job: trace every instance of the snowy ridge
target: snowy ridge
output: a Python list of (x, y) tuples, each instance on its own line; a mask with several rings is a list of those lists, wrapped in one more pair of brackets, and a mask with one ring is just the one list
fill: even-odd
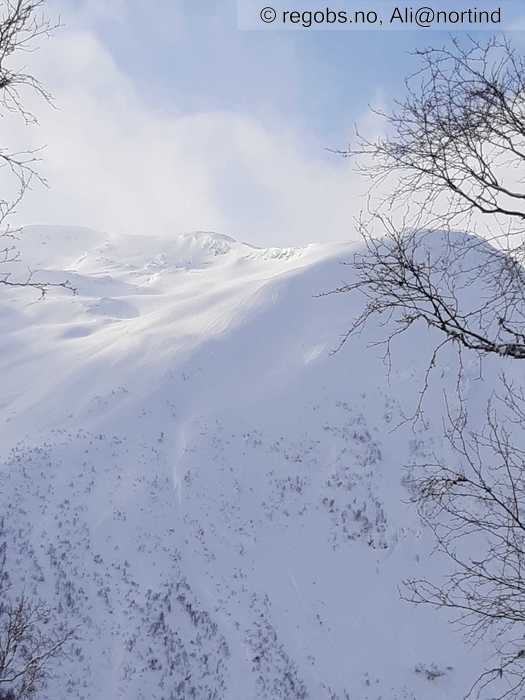
[[(429, 555), (431, 543), (408, 502), (405, 464), (442, 447), (438, 403), (443, 389), (454, 385), (457, 376), (454, 355), (444, 356), (429, 400), (428, 425), (399, 424), (414, 405), (414, 391), (423, 379), (432, 339), (423, 328), (399, 340), (389, 380), (380, 348), (369, 348), (381, 331), (369, 329), (338, 353), (331, 354), (360, 303), (355, 297), (316, 295), (338, 285), (349, 273), (339, 264), (353, 254), (351, 245), (313, 245), (302, 249), (262, 250), (217, 234), (197, 232), (168, 240), (148, 236), (120, 240), (85, 230), (35, 228), (26, 232), (31, 264), (55, 280), (66, 274), (78, 288), (78, 295), (54, 294), (41, 304), (23, 294), (2, 302), (2, 455), (0, 499), (13, 565), (26, 586), (45, 592), (82, 631), (77, 658), (64, 664), (42, 700), (61, 698), (148, 700), (186, 699), (270, 700), (436, 700), (462, 697), (487, 655), (482, 645), (472, 651), (439, 614), (400, 602), (397, 585), (411, 575), (439, 573), (444, 563)], [(465, 389), (473, 410), (490, 391), (495, 372), (488, 365), (484, 383), (472, 381)], [(465, 378), (475, 379), (479, 367), (465, 364)]]

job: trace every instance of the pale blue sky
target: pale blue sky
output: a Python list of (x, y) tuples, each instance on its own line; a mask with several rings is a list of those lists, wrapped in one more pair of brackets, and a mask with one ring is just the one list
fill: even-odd
[[(368, 113), (368, 104), (381, 105), (402, 94), (404, 77), (415, 65), (409, 54), (414, 48), (449, 41), (447, 33), (424, 30), (394, 32), (372, 31), (240, 31), (235, 0), (49, 0), (51, 10), (60, 12), (65, 27), (39, 50), (38, 66), (56, 98), (58, 111), (40, 113), (40, 130), (34, 134), (34, 145), (47, 144), (44, 163), (51, 190), (32, 194), (21, 213), (32, 222), (84, 224), (98, 228), (143, 232), (149, 228), (168, 233), (191, 229), (214, 229), (257, 243), (290, 244), (352, 237), (352, 217), (360, 212), (364, 190), (347, 163), (324, 150), (346, 146), (356, 123), (373, 132), (378, 127)], [(463, 7), (463, 2), (450, 1), (449, 8)]]
[[(80, 1), (87, 10), (78, 18), (66, 16), (69, 5), (78, 8), (78, 0), (64, 2), (64, 21), (90, 24), (108, 48), (121, 69), (133, 77), (146, 99), (162, 109), (176, 108), (191, 111), (225, 109), (249, 113), (262, 119), (285, 118), (307, 132), (308, 136), (325, 145), (345, 139), (349, 122), (359, 117), (379, 92), (387, 99), (400, 93), (404, 77), (414, 64), (408, 53), (418, 47), (447, 42), (448, 34), (442, 31), (417, 30), (397, 32), (375, 31), (242, 31), (238, 29), (237, 0), (107, 0), (105, 11), (97, 11), (98, 2)], [(451, 0), (445, 4), (450, 8), (483, 7), (487, 0), (469, 3), (462, 0)], [(331, 3), (338, 8), (346, 3)], [(375, 6), (372, 0), (366, 6)]]
[[(159, 109), (174, 109), (186, 111), (231, 110), (250, 114), (263, 120), (286, 119), (290, 125), (302, 129), (308, 139), (323, 145), (337, 145), (345, 141), (349, 126), (380, 93), (386, 98), (399, 93), (405, 75), (414, 64), (407, 53), (417, 47), (447, 40), (447, 33), (418, 30), (402, 32), (244, 31), (238, 30), (236, 0), (134, 0), (115, 4), (113, 9), (97, 10), (97, 3), (83, 2), (86, 11), (77, 15), (79, 2), (65, 1), (62, 14), (67, 26), (90, 26), (102, 40), (121, 69), (133, 78), (146, 100)], [(69, 5), (74, 6), (76, 12), (68, 17)], [(452, 1), (449, 6), (461, 7), (464, 3)]]

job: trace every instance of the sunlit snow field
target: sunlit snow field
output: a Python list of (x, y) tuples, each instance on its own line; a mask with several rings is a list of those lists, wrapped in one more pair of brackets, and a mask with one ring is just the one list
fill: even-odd
[[(411, 606), (400, 599), (398, 588), (407, 576), (439, 576), (447, 564), (431, 554), (432, 544), (409, 501), (409, 463), (446, 449), (441, 440), (443, 390), (454, 393), (458, 364), (453, 349), (442, 354), (425, 401), (427, 423), (406, 420), (414, 412), (434, 341), (426, 327), (417, 327), (394, 343), (391, 372), (376, 341), (385, 336), (380, 326), (369, 327), (334, 353), (362, 302), (358, 296), (320, 294), (348, 280), (355, 244), (313, 245), (295, 249), (260, 249), (215, 233), (197, 232), (171, 237), (115, 237), (86, 229), (34, 227), (23, 232), (22, 259), (42, 279), (71, 282), (78, 294), (54, 290), (43, 301), (30, 291), (5, 293), (0, 301), (2, 383), (0, 501), (12, 559), (26, 589), (35, 588), (80, 627), (77, 655), (65, 661), (41, 700), (63, 698), (149, 700), (174, 698), (221, 699), (433, 700), (462, 698), (486, 658), (483, 645), (471, 649), (443, 613)], [(481, 381), (477, 360), (465, 358), (463, 389), (473, 415), (482, 408), (502, 366), (486, 363)]]

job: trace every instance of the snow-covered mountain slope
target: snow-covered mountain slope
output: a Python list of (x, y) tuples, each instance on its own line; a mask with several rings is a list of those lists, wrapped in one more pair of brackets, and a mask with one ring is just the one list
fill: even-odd
[[(441, 445), (440, 399), (443, 388), (454, 387), (457, 377), (454, 354), (444, 355), (427, 398), (427, 424), (399, 423), (415, 406), (433, 341), (423, 327), (398, 340), (389, 377), (380, 348), (369, 346), (383, 331), (372, 327), (332, 354), (361, 301), (346, 295), (317, 296), (348, 278), (351, 245), (312, 245), (302, 249), (258, 249), (218, 234), (197, 232), (167, 240), (154, 237), (117, 239), (87, 230), (34, 227), (25, 231), (22, 260), (48, 279), (71, 280), (79, 294), (54, 293), (42, 302), (27, 294), (1, 293), (0, 503), (13, 571), (23, 586), (42, 594), (79, 628), (78, 655), (63, 663), (43, 698), (128, 699), (430, 700), (462, 698), (485, 659), (485, 647), (469, 648), (441, 614), (401, 602), (397, 586), (408, 576), (439, 575), (445, 563), (431, 555), (431, 541), (409, 503), (404, 465)], [(484, 382), (477, 381), (478, 364), (465, 358), (465, 392), (472, 406), (482, 405), (496, 371), (487, 366)]]

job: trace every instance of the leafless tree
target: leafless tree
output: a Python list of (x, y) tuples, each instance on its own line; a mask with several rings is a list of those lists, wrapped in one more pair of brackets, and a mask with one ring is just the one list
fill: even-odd
[[(58, 26), (47, 18), (43, 11), (45, 0), (0, 0), (0, 117), (9, 112), (17, 114), (27, 124), (37, 122), (35, 115), (25, 107), (25, 99), (29, 93), (36, 94), (47, 102), (51, 103), (51, 96), (38, 79), (20, 67), (23, 54), (36, 50), (39, 39), (49, 36)], [(30, 270), (25, 277), (13, 276), (12, 265), (21, 261), (17, 241), (22, 229), (12, 227), (11, 219), (24, 195), (34, 181), (44, 185), (45, 181), (37, 169), (39, 150), (13, 151), (6, 147), (0, 147), (0, 168), (11, 175), (17, 191), (14, 197), (0, 197), (0, 263), (7, 272), (0, 273), (0, 286), (9, 287), (26, 287), (38, 290), (43, 296), (50, 287), (72, 288), (67, 281), (60, 283), (48, 283), (36, 280)]]
[(58, 628), (50, 630), (52, 616), (49, 608), (41, 602), (36, 603), (21, 595), (13, 604), (4, 602), (0, 603), (0, 696), (10, 696), (15, 700), (23, 700), (34, 697), (43, 686), (48, 678), (53, 660), (63, 655), (66, 643), (72, 638), (72, 632)]
[[(439, 331), (422, 389), (424, 394), (441, 349), (452, 344), (461, 353), (466, 351), (515, 360), (525, 360), (525, 61), (505, 38), (493, 37), (483, 43), (472, 38), (453, 40), (444, 47), (416, 51), (419, 68), (407, 81), (407, 94), (386, 117), (387, 134), (375, 141), (360, 138), (357, 146), (343, 153), (358, 160), (360, 169), (372, 180), (372, 189), (394, 182), (387, 196), (370, 201), (367, 212), (357, 221), (365, 245), (351, 263), (354, 280), (333, 291), (364, 295), (364, 307), (343, 338), (343, 343), (376, 316), (385, 330), (386, 357), (391, 361), (391, 342), (414, 325), (422, 324)], [(487, 686), (495, 682), (499, 699), (525, 697), (525, 423), (525, 394), (503, 376), (501, 394), (488, 402), (485, 428), (470, 427), (466, 404), (459, 394), (459, 411), (446, 410), (446, 436), (452, 454), (412, 468), (411, 493), (421, 515), (434, 534), (437, 547), (453, 565), (448, 578), (444, 581), (412, 580), (405, 583), (404, 596), (416, 604), (428, 604), (451, 611), (473, 641), (490, 632), (495, 648), (495, 664), (482, 672), (468, 695), (477, 698)]]
[[(45, 684), (54, 660), (65, 653), (68, 642), (73, 638), (73, 631), (62, 624), (47, 605), (35, 596), (17, 592), (9, 574), (6, 556), (6, 542), (0, 537), (0, 699), (5, 700), (25, 700), (33, 697)], [(3, 0), (0, 4), (0, 117), (11, 111), (28, 124), (37, 120), (25, 106), (25, 93), (32, 92), (49, 102), (51, 98), (37, 78), (20, 68), (22, 54), (35, 50), (38, 40), (49, 35), (57, 27), (43, 15), (44, 0)], [(36, 168), (40, 153), (34, 150), (14, 151), (2, 146), (0, 150), (0, 167), (9, 173), (16, 184), (17, 193), (14, 198), (0, 197), (0, 264), (7, 270), (20, 260), (17, 242), (21, 230), (11, 226), (11, 218), (25, 193), (34, 180), (46, 184)], [(35, 280), (30, 271), (22, 280), (8, 271), (0, 274), (0, 285), (6, 287), (29, 287), (43, 294), (52, 286), (71, 288), (68, 282), (52, 284)], [(4, 530), (0, 521), (0, 535)]]
[(494, 395), (488, 405), (486, 424), (481, 431), (469, 428), (466, 412), (450, 418), (446, 436), (453, 455), (447, 460), (435, 455), (433, 461), (416, 465), (410, 481), (411, 493), (423, 520), (433, 530), (437, 549), (454, 563), (453, 571), (438, 583), (424, 579), (414, 579), (404, 582), (403, 597), (416, 604), (428, 604), (451, 611), (474, 643), (489, 633), (496, 645), (495, 664), (480, 675), (467, 697), (479, 697), (481, 691), (494, 681), (505, 681), (505, 690), (499, 694), (499, 698), (522, 698), (525, 690), (525, 396), (522, 389), (513, 385), (504, 378), (502, 395)]
[[(358, 146), (343, 153), (346, 157), (366, 157), (366, 164), (357, 166), (372, 180), (373, 188), (395, 175), (396, 183), (386, 198), (358, 222), (367, 248), (355, 258), (356, 279), (352, 284), (340, 287), (339, 292), (363, 291), (368, 301), (365, 312), (351, 327), (348, 336), (373, 315), (399, 312), (402, 329), (420, 320), (442, 331), (450, 341), (472, 350), (525, 359), (525, 321), (523, 257), (525, 250), (525, 63), (506, 39), (493, 38), (484, 44), (472, 39), (439, 49), (432, 48), (416, 52), (422, 67), (407, 80), (407, 96), (386, 119), (388, 135), (373, 142), (361, 139)], [(489, 233), (481, 238), (458, 236), (453, 230), (470, 230), (482, 220), (489, 222)], [(429, 252), (429, 231), (447, 235), (446, 243)], [(474, 281), (483, 292), (477, 302), (465, 302), (466, 290)]]
[(525, 155), (525, 61), (505, 37), (494, 37), (486, 42), (455, 39), (450, 46), (417, 50), (414, 55), (419, 59), (419, 69), (406, 80), (406, 95), (391, 114), (381, 114), (388, 121), (389, 135), (374, 142), (361, 139), (361, 146), (354, 151), (373, 156), (373, 165), (365, 170), (375, 180), (389, 176), (393, 167), (400, 179), (394, 193), (390, 194), (390, 201), (398, 200), (400, 196), (420, 194), (428, 214), (435, 212), (434, 206), (443, 197), (447, 204), (446, 210), (439, 208), (439, 221), (459, 222), (474, 211), (486, 215), (501, 215), (514, 218), (518, 233), (522, 231), (525, 220), (524, 195), (520, 173), (512, 170), (522, 167)]
[[(64, 624), (43, 601), (31, 596), (16, 592), (9, 573), (6, 552), (7, 544), (5, 539), (0, 546), (0, 700), (28, 700), (34, 697), (45, 685), (52, 673), (54, 662), (67, 653), (69, 644), (75, 637), (74, 629)], [(4, 534), (2, 524), (0, 524), (0, 535)]]

